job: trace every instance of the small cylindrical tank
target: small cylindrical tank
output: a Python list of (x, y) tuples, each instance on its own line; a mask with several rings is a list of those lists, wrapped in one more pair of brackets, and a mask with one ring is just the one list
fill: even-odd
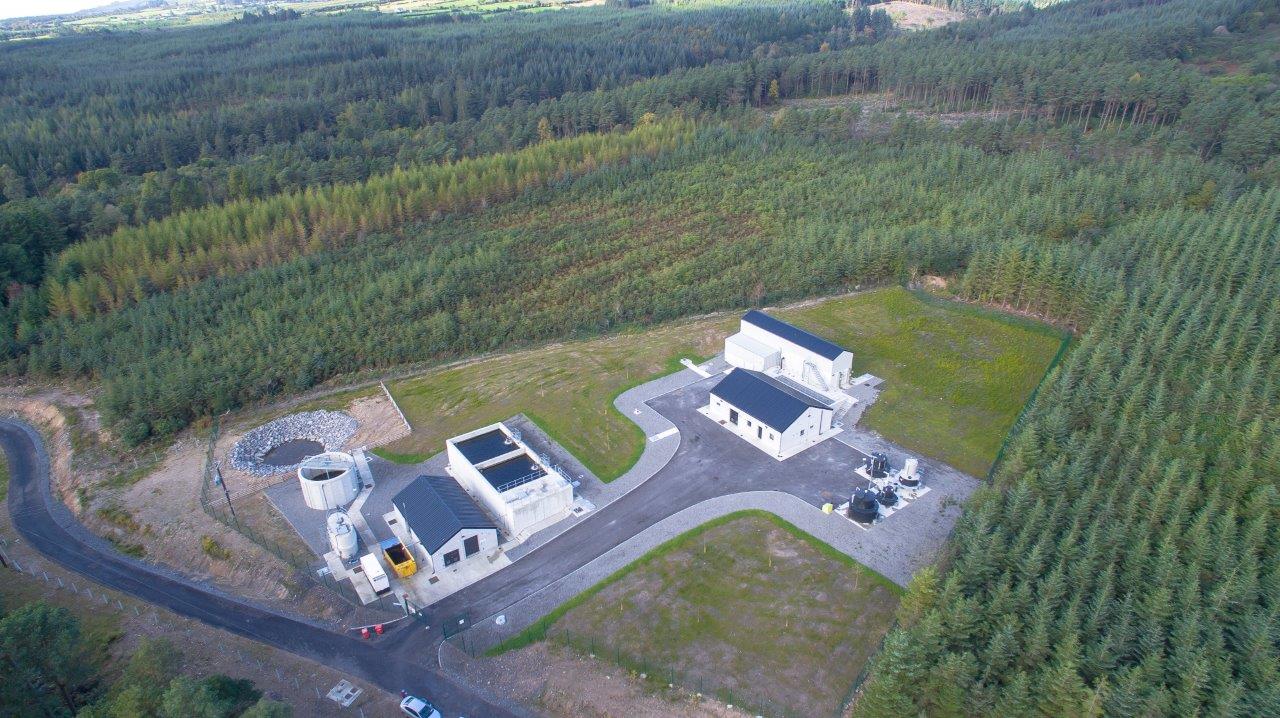
[(330, 544), (341, 560), (346, 561), (355, 559), (358, 549), (358, 534), (348, 515), (340, 510), (328, 515), (327, 522), (327, 531)]
[(362, 487), (353, 456), (342, 452), (326, 452), (307, 459), (300, 464), (297, 472), (303, 495), (304, 501), (308, 507), (318, 510), (333, 510), (341, 508), (354, 500)]
[(906, 487), (913, 488), (919, 486), (921, 478), (918, 468), (918, 460), (914, 458), (909, 458), (904, 463), (903, 467), (898, 474), (898, 482)]
[(864, 488), (858, 488), (853, 491), (848, 510), (848, 517), (862, 523), (871, 523), (878, 517), (879, 509), (876, 493)]

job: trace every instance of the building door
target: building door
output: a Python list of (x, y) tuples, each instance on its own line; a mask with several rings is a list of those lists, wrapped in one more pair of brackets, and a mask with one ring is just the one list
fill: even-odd
[(729, 419), (730, 423), (737, 425), (739, 421), (739, 415), (737, 409), (730, 409), (729, 414)]
[(479, 544), (479, 536), (472, 536), (464, 539), (464, 550), (467, 557), (471, 556), (479, 552), (480, 549)]
[(761, 427), (763, 426), (757, 427), (757, 438), (762, 440), (763, 436), (763, 427)]
[(453, 550), (443, 555), (443, 564), (447, 567), (457, 563), (461, 560), (460, 554), (458, 550)]

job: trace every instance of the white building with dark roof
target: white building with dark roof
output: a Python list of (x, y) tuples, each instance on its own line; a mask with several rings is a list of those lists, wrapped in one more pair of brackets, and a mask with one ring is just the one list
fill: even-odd
[(525, 536), (569, 516), (574, 502), (572, 486), (559, 471), (530, 448), (504, 424), (499, 422), (447, 440), (448, 470), (461, 486), (489, 512), (508, 536), (514, 538)]
[(838, 391), (849, 386), (851, 381), (852, 353), (833, 343), (758, 310), (751, 310), (741, 318), (740, 331), (726, 340), (724, 357), (731, 366), (754, 371), (779, 375), (826, 393)]
[(776, 459), (783, 460), (829, 437), (839, 430), (833, 426), (834, 408), (832, 402), (823, 396), (783, 377), (776, 377), (748, 369), (734, 368), (711, 391), (708, 405), (699, 411)]
[(417, 478), (393, 498), (393, 510), (387, 520), (394, 533), (414, 552), (420, 571), (425, 567), (428, 573), (437, 573), (475, 557), (492, 553), (499, 545), (498, 527), (452, 478), (424, 475)]

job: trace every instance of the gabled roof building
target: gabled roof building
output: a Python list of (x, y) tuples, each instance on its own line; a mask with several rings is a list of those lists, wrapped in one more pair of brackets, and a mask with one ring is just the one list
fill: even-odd
[(491, 552), (498, 547), (498, 527), (459, 485), (453, 478), (423, 475), (417, 478), (393, 498), (393, 516), (388, 520), (397, 536), (407, 536), (410, 549), (415, 551), (418, 559), (426, 558), (425, 562), (433, 573), (455, 565), (471, 557)]
[(832, 424), (834, 411), (832, 402), (819, 394), (787, 378), (736, 367), (710, 391), (709, 405), (702, 412), (748, 442), (777, 459), (785, 459), (824, 439), (834, 431)]
[(832, 392), (848, 387), (851, 379), (852, 353), (836, 344), (758, 310), (750, 310), (740, 320), (740, 331), (726, 339), (725, 359), (732, 366), (759, 372), (775, 372), (782, 376), (823, 392)]

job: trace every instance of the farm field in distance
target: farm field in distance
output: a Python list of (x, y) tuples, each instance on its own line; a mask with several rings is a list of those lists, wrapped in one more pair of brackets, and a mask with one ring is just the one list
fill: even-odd
[(752, 710), (775, 714), (780, 708), (796, 715), (833, 715), (891, 624), (899, 599), (896, 586), (775, 517), (759, 512), (745, 512), (703, 525), (664, 544), (564, 606), (511, 645), (544, 635), (633, 671), (644, 672), (660, 684), (672, 683)]
[[(975, 475), (985, 474), (1004, 436), (1057, 349), (1061, 338), (1047, 327), (942, 301), (927, 301), (901, 288), (891, 288), (823, 301), (796, 309), (778, 310), (777, 315), (846, 346), (854, 352), (854, 373), (870, 372), (887, 380), (881, 397), (862, 421), (889, 439)], [(524, 412), (603, 480), (616, 479), (632, 465), (644, 445), (641, 431), (612, 407), (613, 398), (628, 388), (679, 369), (680, 357), (702, 359), (722, 351), (724, 337), (735, 331), (737, 313), (596, 339), (553, 345), (432, 371), (388, 385), (415, 430), (377, 453), (393, 460), (420, 461), (443, 449), (445, 438)]]

